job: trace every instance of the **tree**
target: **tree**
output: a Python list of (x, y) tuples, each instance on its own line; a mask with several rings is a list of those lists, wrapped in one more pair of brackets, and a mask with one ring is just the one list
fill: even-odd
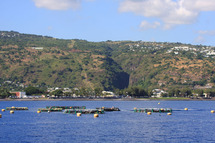
[(201, 97), (202, 97), (204, 92), (203, 91), (202, 89), (197, 89), (196, 92), (200, 98)]
[(25, 91), (27, 95), (39, 94), (43, 93), (39, 90), (39, 88), (34, 87), (30, 86), (24, 89), (24, 91)]
[(192, 95), (192, 93), (190, 89), (186, 88), (181, 90), (181, 94), (183, 97), (187, 97), (191, 95)]
[(6, 98), (10, 96), (12, 94), (6, 89), (0, 89), (0, 98)]
[(175, 94), (175, 89), (173, 89), (175, 88), (171, 89), (168, 91), (168, 95), (169, 97), (173, 97)]
[(70, 92), (66, 92), (63, 94), (67, 97), (71, 96), (71, 93)]
[(94, 89), (95, 95), (98, 96), (102, 95), (102, 89), (98, 87)]
[(148, 96), (148, 94), (143, 88), (135, 86), (131, 87), (129, 87), (126, 91), (128, 94), (134, 97), (141, 97)]
[(63, 91), (61, 89), (57, 89), (59, 90), (56, 90), (50, 93), (52, 95), (58, 96), (58, 97), (63, 95)]
[(84, 96), (87, 96), (87, 89), (84, 87), (83, 86), (80, 90), (80, 94)]

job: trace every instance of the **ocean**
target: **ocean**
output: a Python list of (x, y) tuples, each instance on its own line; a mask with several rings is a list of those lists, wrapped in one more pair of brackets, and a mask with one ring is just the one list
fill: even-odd
[[(26, 111), (15, 111), (14, 115), (7, 111), (4, 112), (0, 111), (2, 118), (0, 118), (0, 143), (157, 143), (155, 142), (164, 143), (189, 143), (193, 142), (206, 143), (208, 142), (215, 143), (215, 114), (211, 114), (211, 110), (215, 110), (215, 101), (0, 101), (0, 109), (4, 109), (7, 107), (27, 107), (30, 109)], [(37, 108), (44, 108), (47, 106), (86, 106), (88, 110), (98, 107), (118, 107), (122, 111), (109, 112), (105, 112), (105, 114), (100, 114), (98, 118), (94, 118), (92, 114), (83, 114), (80, 118), (72, 114), (65, 114), (62, 112), (53, 112), (49, 113), (43, 112), (39, 114), (37, 112)], [(172, 115), (167, 115), (167, 113), (152, 113), (150, 116), (145, 113), (136, 113), (132, 111), (134, 107), (141, 108), (172, 108), (173, 110)], [(185, 111), (184, 108), (188, 108), (188, 111)]]

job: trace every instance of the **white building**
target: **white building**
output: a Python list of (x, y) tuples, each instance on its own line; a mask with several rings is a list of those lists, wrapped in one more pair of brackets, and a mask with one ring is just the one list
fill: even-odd
[(153, 96), (151, 97), (157, 97), (158, 98), (162, 97), (162, 94), (166, 94), (168, 92), (166, 92), (161, 89), (154, 89), (152, 90)]
[(102, 94), (106, 97), (112, 97), (116, 95), (112, 92), (110, 91), (102, 91)]
[(43, 50), (43, 47), (32, 47), (32, 49), (39, 50)]

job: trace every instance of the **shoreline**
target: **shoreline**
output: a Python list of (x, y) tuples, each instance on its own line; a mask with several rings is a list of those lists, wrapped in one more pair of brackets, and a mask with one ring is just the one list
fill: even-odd
[(161, 98), (152, 98), (154, 99), (150, 98), (128, 98), (112, 99), (95, 99), (81, 98), (65, 99), (50, 99), (46, 98), (30, 99), (12, 99), (8, 98), (4, 99), (0, 99), (0, 101), (215, 101), (215, 97), (214, 97), (210, 99), (192, 99), (186, 98), (188, 99), (184, 98), (185, 99), (178, 98), (180, 99), (174, 98), (168, 98), (170, 99), (166, 98), (165, 99)]

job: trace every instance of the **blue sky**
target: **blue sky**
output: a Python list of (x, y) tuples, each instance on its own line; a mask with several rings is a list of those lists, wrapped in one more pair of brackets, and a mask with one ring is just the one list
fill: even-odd
[(129, 40), (138, 41), (136, 40), (163, 42), (178, 42), (194, 44), (199, 44), (215, 46), (215, 0), (0, 0), (0, 13), (1, 17), (0, 22), (0, 31), (17, 31), (21, 33), (35, 34), (65, 39), (82, 39), (90, 41), (102, 41), (111, 40), (115, 41), (120, 40)]

